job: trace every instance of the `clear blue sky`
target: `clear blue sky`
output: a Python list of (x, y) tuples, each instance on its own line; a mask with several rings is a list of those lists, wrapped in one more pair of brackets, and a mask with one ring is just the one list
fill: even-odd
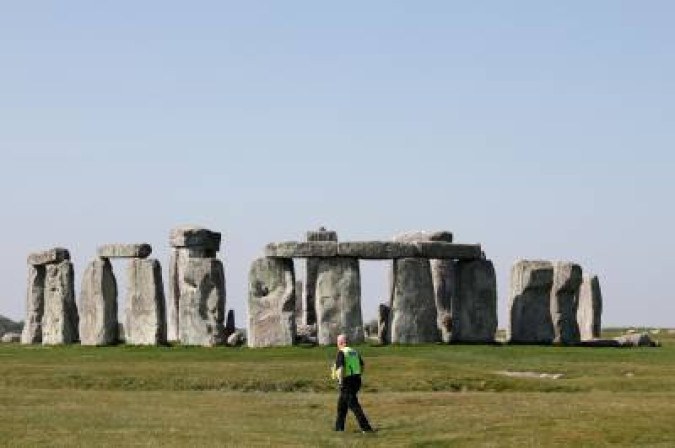
[[(59, 244), (72, 249), (79, 290), (82, 271), (100, 243), (148, 241), (167, 270), (169, 228), (184, 223), (199, 223), (223, 232), (229, 307), (237, 310), (239, 326), (244, 324), (248, 265), (268, 241), (302, 238), (305, 231), (323, 225), (338, 230), (341, 239), (388, 239), (400, 231), (419, 229), (452, 229), (458, 242), (480, 242), (498, 269), (500, 326), (505, 326), (509, 268), (517, 258), (570, 259), (600, 276), (605, 300), (604, 323), (675, 326), (675, 299), (670, 276), (675, 273), (675, 144), (675, 3), (666, 1), (468, 2), (166, 2), (0, 2), (0, 186), (2, 193), (0, 314), (23, 319), (27, 253)], [(364, 313), (370, 318), (385, 294), (387, 264), (370, 262), (363, 267)], [(124, 262), (114, 264), (123, 286)]]

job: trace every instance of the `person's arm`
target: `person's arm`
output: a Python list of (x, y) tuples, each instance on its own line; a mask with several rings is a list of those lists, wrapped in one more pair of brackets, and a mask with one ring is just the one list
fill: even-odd
[(359, 360), (361, 368), (361, 373), (363, 374), (365, 370), (365, 364), (361, 356), (359, 354)]
[(341, 351), (339, 351), (336, 358), (335, 367), (335, 371), (336, 379), (338, 380), (339, 384), (342, 384), (344, 377), (344, 366), (345, 362), (344, 357), (344, 353)]

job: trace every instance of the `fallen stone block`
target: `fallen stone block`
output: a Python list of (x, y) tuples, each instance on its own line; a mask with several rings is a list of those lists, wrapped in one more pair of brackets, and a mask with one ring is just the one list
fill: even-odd
[(157, 259), (131, 259), (127, 268), (127, 283), (125, 339), (127, 344), (136, 345), (162, 345), (167, 343), (167, 328), (164, 291), (161, 266)]
[(295, 320), (295, 278), (293, 262), (292, 258), (272, 258), (266, 257), (254, 260), (249, 271), (248, 330), (248, 343), (249, 347), (285, 346), (294, 344), (296, 331)]
[(28, 264), (35, 266), (50, 264), (60, 263), (63, 261), (70, 260), (70, 254), (68, 250), (64, 248), (55, 248), (44, 251), (33, 253), (28, 256)]
[(115, 345), (118, 341), (118, 308), (117, 297), (118, 293), (116, 279), (110, 261), (106, 258), (97, 258), (88, 265), (83, 275), (80, 297), (80, 320), (79, 331), (82, 345), (95, 346)]
[(181, 226), (171, 230), (169, 241), (171, 246), (177, 248), (197, 247), (209, 249), (216, 252), (220, 250), (221, 240), (221, 233), (197, 226)]
[(109, 244), (98, 247), (97, 255), (102, 258), (147, 258), (152, 252), (152, 247), (148, 244), (143, 243), (139, 244)]
[(652, 340), (648, 333), (636, 333), (632, 334), (628, 334), (613, 338), (618, 343), (620, 347), (655, 347), (660, 346), (659, 342)]
[(1, 342), (6, 343), (16, 343), (21, 342), (22, 336), (20, 333), (13, 332), (9, 332), (4, 334), (3, 334), (1, 338), (0, 339)]
[(226, 345), (233, 347), (239, 346), (243, 344), (244, 340), (243, 334), (237, 330), (228, 336), (226, 340)]

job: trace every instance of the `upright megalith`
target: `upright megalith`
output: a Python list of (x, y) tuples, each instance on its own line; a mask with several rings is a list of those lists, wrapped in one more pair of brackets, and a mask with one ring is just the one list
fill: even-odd
[(254, 260), (251, 266), (249, 274), (248, 327), (248, 346), (253, 347), (261, 347), (293, 345), (295, 338), (296, 329), (295, 318), (295, 280), (293, 260), (289, 258), (271, 258), (265, 257)]
[(381, 303), (378, 307), (378, 322), (377, 336), (379, 344), (384, 345), (389, 343), (389, 332), (390, 309), (388, 305)]
[[(221, 245), (221, 234), (199, 226), (183, 226), (171, 230), (169, 239), (172, 247), (170, 264), (169, 295), (169, 323), (168, 328), (170, 340), (178, 340), (182, 343), (190, 345), (212, 345), (224, 342), (224, 331), (223, 322), (226, 296), (223, 264), (216, 257)], [(204, 295), (200, 297), (194, 296), (197, 292)], [(200, 284), (199, 280), (207, 282)], [(183, 322), (183, 318), (189, 319)]]
[[(429, 268), (430, 268), (437, 313), (437, 325), (441, 335), (441, 340), (446, 343), (450, 342), (452, 327), (452, 313), (453, 303), (456, 299), (457, 290), (456, 271), (456, 262), (452, 259), (429, 259)], [(453, 243), (453, 236), (452, 232), (446, 231), (413, 231), (399, 234), (394, 237), (394, 242), (407, 243), (428, 243), (432, 242)]]
[(21, 338), (22, 344), (36, 344), (42, 342), (42, 323), (44, 311), (44, 297), (46, 268), (42, 266), (29, 265), (28, 270), (28, 281), (26, 299), (26, 316)]
[(471, 261), (457, 261), (457, 294), (453, 303), (452, 322), (452, 342), (490, 343), (494, 342), (497, 328), (497, 289), (496, 276), (493, 264), (490, 260), (483, 259)]
[(554, 276), (553, 264), (548, 261), (539, 261), (521, 260), (513, 265), (511, 272), (511, 285), (509, 301), (509, 323), (507, 333), (507, 339), (513, 343), (527, 343), (548, 344), (552, 343), (555, 337), (550, 307), (550, 299)]
[(601, 337), (602, 296), (598, 277), (593, 275), (584, 275), (579, 294), (579, 299), (577, 315), (577, 321), (579, 328), (581, 341), (585, 341), (595, 339)]
[(118, 343), (118, 323), (117, 284), (111, 264), (108, 258), (96, 258), (87, 267), (83, 276), (80, 298), (80, 314), (79, 331), (82, 345), (100, 346)]
[[(303, 324), (308, 325), (315, 324), (317, 320), (316, 311), (316, 283), (318, 272), (318, 264), (320, 259), (315, 257), (311, 257), (306, 259), (306, 273), (304, 293), (302, 295), (303, 309)], [(308, 231), (306, 234), (306, 241), (309, 243), (337, 243), (338, 240), (337, 232), (320, 227), (318, 231)], [(296, 294), (300, 295), (302, 290), (296, 289)], [(337, 251), (337, 244), (333, 246)]]
[(164, 290), (162, 276), (161, 266), (158, 260), (150, 259), (132, 258), (129, 262), (127, 269), (127, 283), (125, 338), (125, 343), (133, 345), (161, 345), (167, 343), (167, 331)]
[(347, 334), (349, 342), (356, 343), (363, 342), (364, 338), (361, 304), (361, 288), (359, 262), (358, 258), (324, 258), (318, 259), (315, 295), (316, 299), (317, 337), (319, 345), (333, 345), (339, 334)]
[(179, 311), (179, 339), (182, 344), (189, 345), (213, 346), (225, 343), (224, 327), (225, 309), (225, 283), (223, 266), (220, 260), (213, 258), (188, 258), (185, 265), (180, 292)]
[(554, 272), (554, 276), (551, 294), (550, 308), (554, 334), (554, 343), (565, 344), (574, 344), (580, 341), (579, 329), (577, 321), (577, 316), (579, 289), (582, 282), (582, 268), (577, 264), (569, 262), (562, 262), (558, 261), (553, 264)]
[(42, 320), (42, 344), (47, 345), (67, 344), (77, 342), (79, 338), (78, 329), (79, 318), (77, 305), (75, 301), (74, 278), (74, 271), (72, 263), (67, 259), (62, 261), (45, 265), (44, 312)]
[(432, 278), (428, 260), (417, 258), (401, 258), (393, 260), (393, 287), (390, 310), (390, 319), (391, 343), (397, 343), (410, 344), (436, 342), (442, 340), (437, 323), (437, 313)]

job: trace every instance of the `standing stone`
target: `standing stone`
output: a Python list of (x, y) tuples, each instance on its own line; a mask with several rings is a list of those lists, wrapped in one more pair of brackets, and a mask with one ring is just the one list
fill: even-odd
[(220, 260), (213, 258), (187, 258), (182, 275), (183, 281), (180, 285), (179, 312), (179, 338), (182, 344), (189, 345), (213, 346), (225, 343), (224, 328), (225, 300), (225, 282), (223, 265)]
[(67, 344), (76, 342), (79, 338), (78, 329), (78, 310), (75, 302), (74, 279), (74, 271), (72, 263), (68, 259), (58, 263), (46, 265), (45, 272), (44, 307), (44, 312), (42, 322), (42, 343), (46, 345)]
[(580, 341), (579, 329), (577, 321), (577, 317), (579, 290), (583, 278), (581, 266), (568, 262), (554, 262), (554, 278), (551, 295), (551, 315), (554, 332), (554, 342), (562, 344), (574, 344)]
[(385, 304), (379, 304), (378, 309), (378, 331), (377, 336), (379, 344), (384, 345), (389, 344), (389, 328), (390, 308)]
[(136, 345), (159, 345), (166, 344), (167, 340), (165, 301), (161, 269), (159, 261), (155, 259), (131, 259), (128, 264), (127, 273), (128, 284), (127, 288), (125, 338), (127, 344)]
[[(302, 280), (296, 280), (295, 285), (296, 296), (295, 301), (295, 309), (296, 327), (304, 324), (304, 306), (303, 302), (304, 302), (303, 294), (304, 288)], [(294, 269), (295, 272), (295, 266)]]
[(81, 312), (79, 329), (82, 345), (98, 346), (118, 343), (118, 323), (117, 284), (110, 261), (106, 258), (97, 258), (89, 264), (84, 273), (80, 297), (80, 306)]
[(42, 322), (44, 311), (44, 295), (46, 270), (44, 266), (39, 266), (29, 265), (27, 294), (26, 301), (26, 317), (22, 333), (21, 340), (22, 344), (36, 344), (42, 342)]
[(296, 331), (294, 314), (295, 306), (295, 278), (292, 259), (276, 258), (265, 258), (256, 259), (252, 264), (249, 275), (249, 291), (248, 314), (249, 318), (248, 333), (248, 346), (253, 347), (282, 346), (293, 345)]
[(224, 331), (224, 336), (226, 340), (236, 331), (235, 318), (235, 313), (233, 309), (229, 309), (227, 313), (226, 321)]
[[(456, 299), (457, 287), (455, 261), (451, 259), (430, 259), (429, 263), (432, 279), (435, 300), (437, 311), (437, 325), (441, 334), (441, 340), (446, 343), (451, 341), (453, 303)], [(394, 237), (394, 241), (406, 243), (429, 242), (438, 242), (453, 243), (453, 236), (452, 232), (446, 231), (413, 231), (399, 234)]]
[(490, 260), (476, 260), (472, 261), (457, 261), (457, 295), (453, 305), (452, 342), (490, 343), (494, 342), (497, 328), (497, 293), (496, 276), (493, 264)]
[[(318, 268), (319, 258), (307, 258), (306, 263), (306, 273), (304, 293), (302, 297), (304, 313), (303, 314), (303, 324), (310, 325), (317, 323), (316, 308), (316, 299), (315, 295), (316, 289), (316, 281), (318, 273)], [(337, 231), (326, 230), (323, 226), (317, 231), (307, 231), (306, 236), (307, 242), (338, 242)], [(296, 289), (298, 295), (300, 294), (299, 290)]]
[(585, 341), (595, 339), (601, 337), (602, 296), (598, 276), (584, 275), (583, 282), (580, 288), (578, 309), (577, 314), (577, 320), (579, 327), (581, 340)]
[(532, 261), (522, 260), (513, 265), (511, 272), (511, 286), (509, 302), (509, 322), (507, 340), (513, 343), (526, 343), (549, 344), (554, 341), (554, 332), (550, 309), (550, 298), (554, 275), (552, 262), (544, 261)]
[(437, 315), (432, 278), (428, 259), (402, 258), (393, 260), (393, 289), (391, 309), (391, 343), (411, 344), (435, 342), (442, 340), (437, 324)]
[(361, 343), (364, 339), (361, 305), (361, 290), (359, 260), (355, 258), (324, 258), (318, 260), (316, 286), (316, 307), (318, 344), (323, 345), (334, 345), (338, 334), (346, 334), (350, 343)]

